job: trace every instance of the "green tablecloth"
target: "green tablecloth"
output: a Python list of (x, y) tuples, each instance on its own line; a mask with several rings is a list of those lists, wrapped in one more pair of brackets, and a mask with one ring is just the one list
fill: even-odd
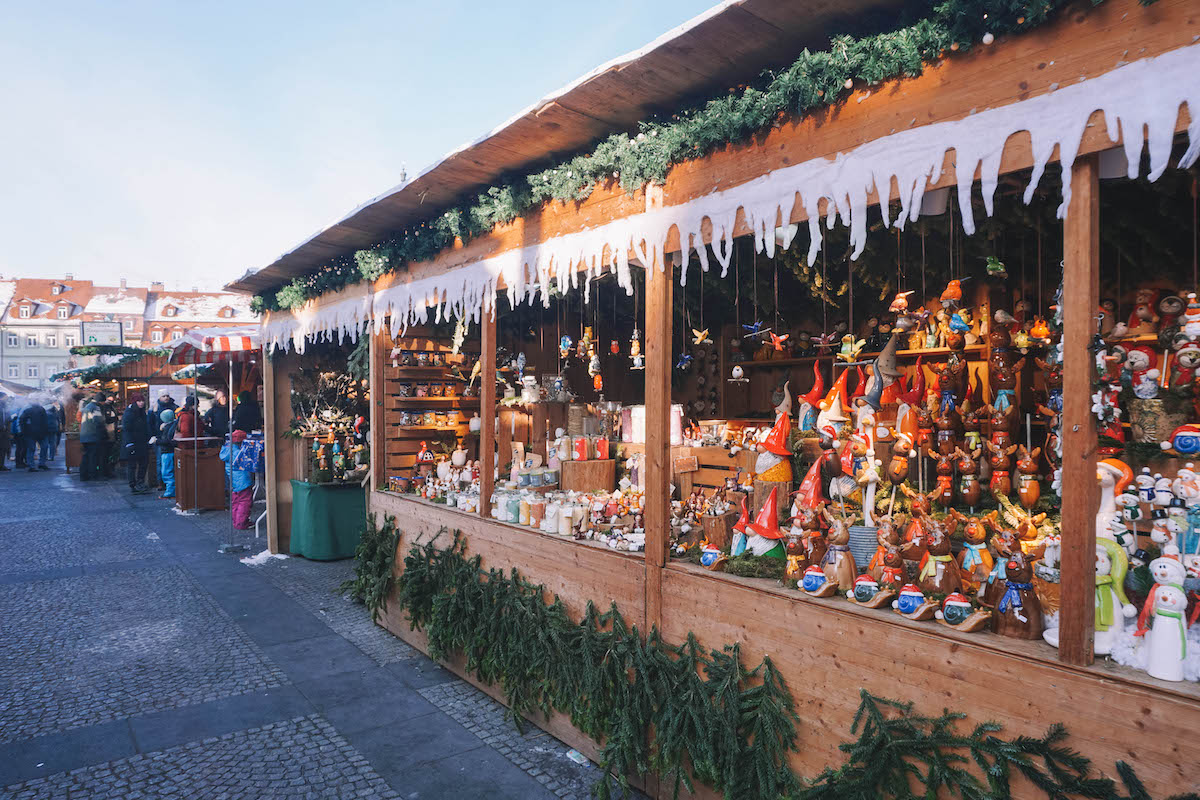
[(366, 519), (365, 492), (358, 483), (318, 485), (292, 479), (292, 503), (290, 553), (315, 560), (334, 560), (353, 557)]

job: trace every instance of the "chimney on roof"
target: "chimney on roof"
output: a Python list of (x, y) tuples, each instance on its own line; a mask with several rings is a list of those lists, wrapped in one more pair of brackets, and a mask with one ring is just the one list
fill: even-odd
[(123, 290), (127, 289), (127, 280), (124, 276), (120, 280), (120, 289)]
[(73, 280), (73, 273), (66, 273), (65, 275), (65, 279), (68, 280)]
[(162, 282), (155, 281), (150, 283), (150, 290), (153, 291), (161, 292), (165, 291), (165, 284)]
[(191, 292), (194, 293), (198, 293), (199, 291), (198, 287), (193, 286), (191, 289)]

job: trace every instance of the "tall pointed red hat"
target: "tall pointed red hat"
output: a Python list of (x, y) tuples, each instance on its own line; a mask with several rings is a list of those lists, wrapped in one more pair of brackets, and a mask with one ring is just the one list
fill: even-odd
[(746, 527), (752, 532), (768, 539), (778, 540), (783, 538), (783, 533), (778, 526), (778, 516), (777, 495), (778, 487), (774, 487), (753, 523), (749, 523)]
[(823, 375), (820, 371), (817, 361), (814, 360), (813, 365), (814, 381), (813, 385), (807, 393), (801, 396), (804, 402), (812, 406), (816, 406), (825, 392)]
[(853, 402), (856, 398), (864, 396), (866, 393), (867, 379), (861, 366), (856, 367), (856, 387), (850, 398), (852, 408)]
[(745, 496), (743, 495), (741, 502), (741, 514), (738, 520), (733, 527), (732, 530), (737, 533), (745, 534), (748, 523), (749, 523), (748, 510)]
[(821, 409), (828, 410), (832, 405), (836, 395), (840, 400), (841, 406), (844, 409), (849, 408), (847, 386), (847, 381), (849, 370), (843, 370), (825, 398), (820, 405)]
[(905, 403), (911, 406), (916, 406), (920, 405), (924, 398), (926, 385), (924, 369), (921, 364), (923, 356), (918, 356), (915, 366), (915, 377), (908, 391), (901, 395), (901, 400)]
[(778, 414), (775, 422), (766, 438), (762, 443), (762, 447), (769, 452), (784, 457), (790, 457), (793, 453), (787, 448), (791, 430), (791, 422), (789, 413)]

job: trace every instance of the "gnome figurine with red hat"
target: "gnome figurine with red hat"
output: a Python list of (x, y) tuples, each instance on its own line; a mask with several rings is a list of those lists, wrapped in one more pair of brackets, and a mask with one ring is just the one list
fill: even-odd
[(774, 482), (792, 482), (793, 475), (789, 442), (791, 430), (791, 408), (790, 381), (784, 385), (784, 398), (775, 409), (776, 417), (774, 424), (763, 441), (758, 447), (758, 454), (754, 470), (759, 480)]
[(772, 489), (754, 521), (746, 525), (746, 549), (757, 556), (768, 556), (781, 559), (785, 559), (784, 536), (778, 525), (778, 516), (777, 487)]

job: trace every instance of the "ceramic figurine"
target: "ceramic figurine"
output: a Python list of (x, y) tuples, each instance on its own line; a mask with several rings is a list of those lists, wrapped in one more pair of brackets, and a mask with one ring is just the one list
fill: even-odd
[(747, 535), (747, 549), (756, 556), (768, 556), (782, 559), (786, 556), (783, 544), (783, 533), (778, 526), (778, 512), (777, 487), (773, 487), (754, 521), (746, 525)]
[(806, 394), (799, 396), (800, 403), (797, 415), (797, 430), (806, 431), (816, 430), (818, 414), (821, 410), (818, 405), (824, 394), (824, 379), (814, 359), (813, 366), (814, 381), (811, 388)]
[(991, 615), (990, 609), (973, 610), (970, 601), (961, 592), (955, 592), (948, 595), (943, 602), (942, 608), (935, 612), (936, 619), (946, 625), (967, 632), (975, 632), (983, 629), (990, 623)]
[(560, 359), (565, 359), (569, 357), (571, 352), (573, 342), (571, 337), (567, 335), (563, 335), (560, 339), (559, 346)]
[(855, 362), (866, 344), (865, 340), (861, 339), (857, 339), (851, 334), (845, 334), (841, 339), (841, 345), (837, 357), (840, 360), (848, 362)]
[(882, 467), (882, 461), (874, 458), (867, 458), (857, 475), (856, 480), (859, 486), (863, 487), (863, 499), (862, 508), (864, 525), (870, 527), (875, 525), (874, 515), (876, 491), (881, 479), (880, 467)]
[(1008, 528), (1001, 528), (995, 517), (989, 519), (985, 518), (985, 523), (992, 529), (993, 534), (987, 542), (988, 550), (992, 554), (993, 566), (985, 582), (981, 584), (977, 596), (981, 603), (994, 608), (1004, 594), (1007, 577), (1007, 565), (1009, 554), (1020, 550), (1019, 538), (1016, 532)]
[(939, 605), (934, 601), (926, 600), (920, 588), (913, 584), (905, 584), (900, 590), (898, 598), (892, 602), (892, 607), (900, 614), (910, 619), (921, 621), (933, 619)]
[(1031, 582), (1032, 574), (1031, 563), (1018, 546), (1010, 554), (1005, 565), (1006, 575), (1004, 592), (996, 606), (996, 612), (993, 618), (993, 631), (1001, 635), (1025, 639), (1041, 639), (1043, 629), (1043, 618), (1040, 602)]
[(1152, 513), (1153, 521), (1150, 533), (1150, 540), (1159, 546), (1161, 552), (1165, 555), (1178, 555), (1180, 551), (1178, 543), (1184, 528), (1177, 518), (1170, 515), (1164, 510), (1156, 510)]
[(804, 572), (802, 581), (800, 586), (805, 593), (817, 597), (830, 597), (837, 593), (836, 585), (829, 582), (825, 572), (819, 567), (811, 564)]
[(784, 399), (775, 407), (776, 419), (765, 440), (759, 445), (759, 451), (755, 464), (755, 470), (760, 480), (776, 482), (791, 482), (793, 478), (792, 463), (792, 453), (788, 446), (791, 429), (791, 408), (790, 381), (784, 385)]
[(826, 396), (818, 405), (820, 410), (817, 416), (816, 427), (819, 430), (829, 426), (833, 428), (835, 432), (840, 432), (848, 420), (845, 414), (845, 410), (847, 402), (847, 384), (848, 372), (843, 370)]
[(903, 557), (899, 548), (890, 545), (885, 548), (878, 570), (872, 573), (882, 588), (897, 593), (905, 581), (905, 570)]
[(969, 507), (972, 512), (982, 499), (982, 486), (978, 476), (980, 449), (974, 449), (969, 452), (956, 448), (955, 453), (957, 457), (955, 468), (959, 476), (958, 492), (961, 503)]
[(852, 590), (857, 571), (853, 555), (849, 548), (849, 524), (846, 519), (833, 515), (826, 506), (823, 512), (829, 527), (827, 535), (828, 548), (821, 562), (827, 577), (831, 583), (836, 583), (839, 589), (844, 592)]
[(700, 346), (713, 343), (709, 336), (709, 328), (701, 329), (692, 328), (693, 340), (693, 345)]
[(1153, 623), (1146, 637), (1147, 662), (1146, 671), (1152, 677), (1168, 681), (1180, 681), (1184, 680), (1183, 665), (1187, 655), (1187, 632), (1184, 618), (1187, 608), (1187, 598), (1179, 583), (1156, 584), (1147, 602), (1153, 604), (1150, 613)]
[(1020, 504), (1028, 510), (1033, 509), (1040, 497), (1040, 482), (1037, 477), (1037, 466), (1036, 461), (1042, 449), (1036, 446), (1031, 452), (1023, 445), (1018, 445), (1017, 469), (1019, 474), (1017, 492)]
[(957, 309), (962, 298), (962, 289), (961, 284), (964, 279), (959, 280), (957, 279), (949, 281), (947, 287), (942, 293), (940, 298), (941, 304), (944, 309), (950, 310)]
[(733, 536), (731, 546), (731, 555), (736, 556), (741, 555), (746, 551), (748, 533), (747, 528), (750, 522), (748, 512), (746, 497), (743, 495), (740, 505), (740, 514), (739, 518), (732, 528)]
[(908, 309), (908, 297), (914, 292), (911, 290), (903, 292), (898, 292), (889, 305), (889, 312), (900, 315), (907, 313)]
[(1012, 458), (1017, 449), (1017, 445), (1010, 445), (1006, 448), (989, 441), (986, 445), (991, 454), (989, 460), (992, 470), (992, 476), (989, 484), (989, 488), (993, 498), (999, 502), (1000, 496), (1007, 496), (1011, 494), (1012, 488), (1010, 473)]
[[(1096, 543), (1094, 649), (1095, 655), (1106, 655), (1111, 653), (1118, 634), (1124, 631), (1124, 619), (1134, 617), (1137, 613), (1135, 607), (1129, 603), (1124, 590), (1124, 582), (1129, 567), (1125, 551), (1113, 541), (1099, 538)], [(1059, 629), (1053, 628), (1043, 632), (1043, 638), (1052, 645), (1058, 647)]]
[(958, 563), (964, 591), (976, 592), (984, 584), (994, 568), (994, 560), (987, 546), (987, 524), (995, 524), (998, 512), (994, 512), (983, 518), (963, 515), (955, 509), (950, 509), (947, 515), (948, 519), (952, 519), (956, 527), (962, 526), (964, 537), (963, 547), (958, 556)]
[(893, 486), (901, 485), (908, 479), (910, 467), (908, 460), (916, 455), (912, 440), (907, 434), (893, 432), (894, 440), (891, 451), (891, 458), (887, 470), (888, 479)]
[(955, 502), (954, 465), (955, 461), (951, 454), (941, 454), (928, 447), (926, 452), (936, 463), (935, 471), (936, 475), (936, 486), (928, 495), (930, 500), (948, 510)]
[(867, 566), (867, 570), (877, 579), (880, 575), (879, 571), (883, 557), (888, 547), (900, 548), (901, 542), (900, 535), (890, 515), (884, 515), (877, 518), (876, 538), (878, 545), (876, 550)]
[(879, 591), (878, 583), (869, 575), (860, 575), (855, 580), (852, 589), (846, 592), (847, 599), (857, 604), (867, 605), (877, 598)]
[(921, 565), (918, 581), (923, 591), (930, 594), (943, 595), (962, 589), (959, 570), (952, 557), (950, 536), (944, 525), (933, 518), (922, 513), (913, 514), (921, 524), (925, 537), (926, 555)]
[(805, 559), (808, 564), (818, 566), (824, 559), (828, 546), (821, 529), (821, 513), (814, 507), (807, 507), (801, 518), (801, 528), (805, 534), (802, 543), (805, 553)]
[[(1132, 470), (1121, 460), (1106, 458), (1097, 463), (1097, 479), (1100, 484), (1100, 505), (1095, 518), (1096, 538), (1107, 538), (1116, 540), (1112, 523), (1120, 520), (1121, 514), (1117, 506), (1117, 499), (1133, 479)], [(1139, 488), (1146, 484), (1145, 492), (1149, 498), (1148, 503), (1153, 501), (1153, 479), (1145, 469), (1139, 481)]]

